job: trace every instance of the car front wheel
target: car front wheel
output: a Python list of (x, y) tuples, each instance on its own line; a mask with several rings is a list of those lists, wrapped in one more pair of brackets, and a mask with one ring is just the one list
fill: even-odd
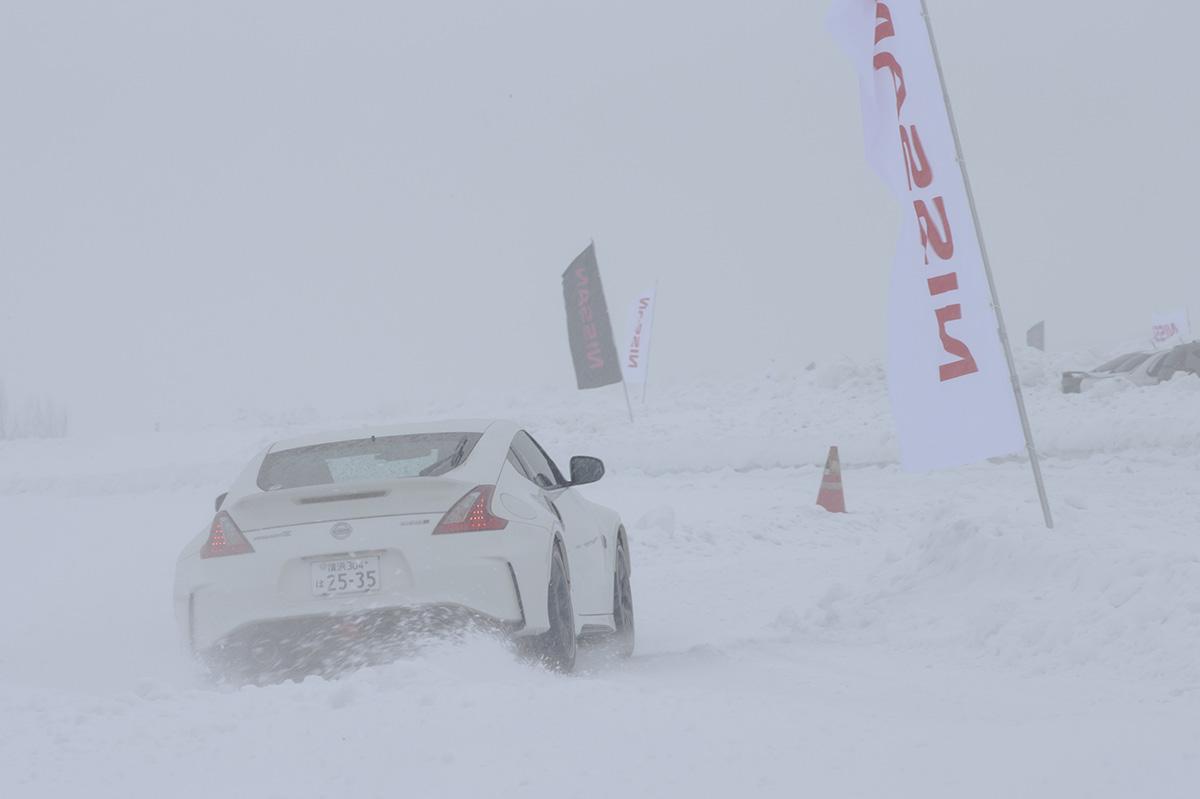
[(615, 628), (612, 640), (615, 652), (621, 657), (631, 657), (635, 647), (635, 628), (634, 611), (631, 581), (631, 566), (627, 546), (621, 539), (618, 545), (616, 571), (614, 577), (613, 615)]

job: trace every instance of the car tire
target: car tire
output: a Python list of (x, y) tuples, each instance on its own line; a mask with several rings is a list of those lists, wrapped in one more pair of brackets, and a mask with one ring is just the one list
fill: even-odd
[(613, 607), (614, 631), (610, 639), (612, 649), (617, 656), (624, 658), (631, 657), (634, 651), (636, 638), (634, 609), (631, 582), (631, 564), (627, 544), (622, 536), (618, 541), (614, 578)]
[(622, 534), (618, 539), (616, 558), (613, 576), (612, 613), (615, 628), (601, 632), (593, 632), (585, 638), (585, 642), (590, 648), (594, 647), (604, 655), (620, 658), (630, 658), (635, 650), (635, 621), (631, 581), (631, 564), (627, 546)]
[(552, 671), (568, 673), (574, 669), (577, 651), (577, 643), (573, 605), (565, 558), (560, 547), (555, 546), (552, 556), (550, 578), (547, 598), (550, 629), (542, 634), (525, 640), (523, 650), (533, 659)]

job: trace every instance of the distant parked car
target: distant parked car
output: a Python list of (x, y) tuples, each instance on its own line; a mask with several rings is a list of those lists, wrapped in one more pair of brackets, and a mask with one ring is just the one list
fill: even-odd
[(1113, 359), (1089, 371), (1071, 371), (1063, 373), (1062, 384), (1063, 393), (1079, 393), (1103, 381), (1115, 379), (1124, 379), (1137, 385), (1154, 385), (1171, 380), (1178, 372), (1200, 376), (1200, 342), (1193, 342), (1158, 352), (1138, 352), (1126, 354)]

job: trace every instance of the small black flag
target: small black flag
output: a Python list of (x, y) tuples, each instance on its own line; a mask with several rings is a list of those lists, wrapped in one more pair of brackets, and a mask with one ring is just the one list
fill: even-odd
[(1044, 352), (1046, 347), (1045, 342), (1045, 322), (1043, 321), (1032, 327), (1027, 333), (1027, 345)]
[(613, 336), (612, 327), (602, 286), (594, 245), (590, 245), (572, 263), (563, 276), (563, 285), (570, 347), (574, 363), (579, 389), (590, 389), (622, 382), (622, 373)]

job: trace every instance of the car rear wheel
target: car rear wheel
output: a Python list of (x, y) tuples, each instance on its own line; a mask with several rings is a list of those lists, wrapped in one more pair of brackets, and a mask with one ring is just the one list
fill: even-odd
[(573, 670), (576, 658), (577, 643), (573, 605), (564, 556), (560, 548), (556, 546), (552, 557), (551, 572), (547, 598), (550, 628), (546, 633), (528, 639), (524, 646), (526, 652), (534, 659), (553, 671), (568, 673)]

